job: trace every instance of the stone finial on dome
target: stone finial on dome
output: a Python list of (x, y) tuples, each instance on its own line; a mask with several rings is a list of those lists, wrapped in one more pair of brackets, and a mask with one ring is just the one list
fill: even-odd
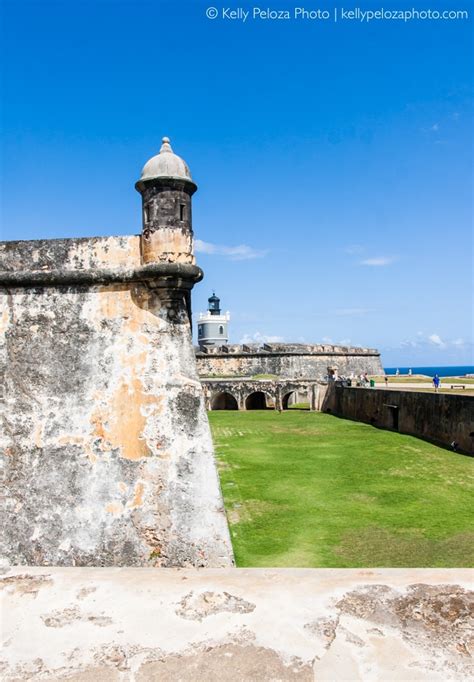
[(186, 180), (194, 184), (190, 172), (189, 168), (183, 159), (174, 153), (171, 147), (169, 137), (162, 137), (162, 145), (158, 154), (149, 159), (143, 168), (139, 182), (155, 179), (164, 178)]
[(169, 152), (169, 153), (173, 153), (173, 151), (170, 144), (170, 138), (166, 136), (162, 138), (162, 145), (160, 149), (160, 153)]

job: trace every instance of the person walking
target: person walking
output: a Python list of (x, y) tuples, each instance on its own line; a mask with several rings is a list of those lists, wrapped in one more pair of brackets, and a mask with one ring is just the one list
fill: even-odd
[(438, 392), (440, 383), (440, 379), (437, 373), (433, 378), (433, 383), (435, 390), (435, 392)]

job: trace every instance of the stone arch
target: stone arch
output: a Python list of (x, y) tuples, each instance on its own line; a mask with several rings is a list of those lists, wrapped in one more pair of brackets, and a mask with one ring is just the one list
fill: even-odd
[(262, 410), (267, 409), (268, 399), (271, 398), (266, 392), (259, 390), (258, 391), (254, 391), (248, 394), (245, 399), (245, 410)]
[(211, 402), (211, 410), (238, 410), (238, 402), (234, 395), (227, 391), (222, 391), (217, 393), (212, 397)]
[(291, 397), (291, 396), (295, 395), (296, 397), (296, 391), (294, 390), (289, 390), (289, 391), (283, 394), (282, 397), (282, 409), (285, 410), (289, 409), (289, 401)]
[(307, 402), (311, 407), (311, 387), (307, 385), (300, 385), (288, 384), (281, 387), (281, 405), (283, 410), (287, 410), (289, 408), (290, 400), (293, 395), (296, 397), (296, 402)]

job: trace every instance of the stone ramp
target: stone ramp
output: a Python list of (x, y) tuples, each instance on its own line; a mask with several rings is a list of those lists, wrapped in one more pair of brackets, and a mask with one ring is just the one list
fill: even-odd
[(197, 569), (23, 567), (10, 568), (1, 578), (2, 601), (3, 680), (151, 681), (156, 680), (208, 681), (291, 680), (326, 682), (337, 680), (426, 680), (431, 682), (468, 679), (472, 644), (472, 593), (468, 592), (472, 573), (463, 569)]

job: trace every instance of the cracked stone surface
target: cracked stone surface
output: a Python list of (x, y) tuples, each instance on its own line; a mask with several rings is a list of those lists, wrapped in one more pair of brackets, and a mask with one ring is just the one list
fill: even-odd
[(472, 669), (473, 635), (473, 595), (469, 588), (472, 574), (464, 569), (198, 569), (108, 568), (20, 567), (10, 569), (0, 577), (2, 596), (2, 678), (8, 682), (24, 680), (56, 680), (138, 682), (161, 680), (242, 682), (264, 680), (329, 682), (334, 680), (443, 682), (467, 680)]
[(247, 613), (252, 612), (255, 608), (255, 604), (252, 604), (239, 597), (237, 597), (226, 592), (218, 593), (208, 591), (198, 594), (191, 592), (182, 599), (176, 611), (176, 613), (184, 618), (192, 620), (201, 620), (210, 615), (226, 611), (237, 613)]
[(109, 625), (112, 621), (110, 617), (99, 614), (89, 613), (84, 613), (77, 607), (73, 607), (62, 610), (60, 609), (54, 611), (49, 614), (42, 615), (41, 618), (46, 626), (49, 627), (59, 628), (79, 622), (89, 622), (96, 625), (101, 626)]

